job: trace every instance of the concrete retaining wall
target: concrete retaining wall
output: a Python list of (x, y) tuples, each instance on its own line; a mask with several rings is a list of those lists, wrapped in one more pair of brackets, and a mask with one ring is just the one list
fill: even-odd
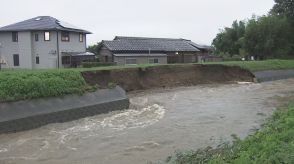
[(294, 78), (294, 69), (290, 69), (292, 70), (274, 70), (264, 71), (254, 72), (255, 77), (257, 78), (258, 82), (263, 82), (277, 80), (292, 78)]
[(126, 95), (124, 89), (117, 87), (113, 89), (107, 89), (99, 90), (96, 92), (90, 93), (80, 96), (75, 95), (67, 96), (60, 98), (51, 98), (22, 101), (10, 103), (0, 103), (0, 133), (8, 133), (32, 129), (51, 123), (59, 123), (99, 114), (111, 112), (111, 111), (127, 109), (129, 106), (129, 100)]

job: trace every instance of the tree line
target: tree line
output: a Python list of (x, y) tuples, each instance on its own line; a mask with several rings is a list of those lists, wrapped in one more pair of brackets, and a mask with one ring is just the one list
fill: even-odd
[(282, 58), (294, 58), (294, 0), (275, 0), (275, 4), (268, 14), (263, 16), (253, 16), (249, 19), (245, 21), (234, 21), (231, 27), (227, 27), (221, 30), (217, 35), (213, 41), (212, 44), (214, 48), (214, 53), (221, 56), (226, 57), (232, 57), (236, 56), (241, 57), (246, 57), (253, 56), (257, 59)]

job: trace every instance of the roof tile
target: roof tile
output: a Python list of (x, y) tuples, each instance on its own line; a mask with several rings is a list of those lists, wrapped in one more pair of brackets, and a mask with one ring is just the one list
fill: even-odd
[(103, 41), (103, 44), (111, 51), (152, 51), (169, 52), (173, 52), (177, 51), (182, 52), (197, 52), (200, 50), (194, 46), (190, 44), (191, 41), (184, 39), (180, 39), (160, 38), (153, 38), (133, 37), (117, 37), (112, 41)]
[(45, 30), (61, 30), (77, 32), (88, 33), (92, 33), (90, 32), (79, 28), (75, 28), (74, 26), (67, 23), (62, 22), (55, 18), (48, 16), (39, 16), (34, 18), (33, 18), (20, 22), (6, 26), (0, 28), (0, 32), (12, 31), (26, 31)]

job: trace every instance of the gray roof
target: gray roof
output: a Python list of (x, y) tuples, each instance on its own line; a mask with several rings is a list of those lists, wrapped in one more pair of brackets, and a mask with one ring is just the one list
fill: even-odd
[(154, 38), (134, 37), (114, 37), (116, 38), (112, 41), (103, 41), (102, 44), (106, 46), (110, 51), (117, 52), (124, 52), (135, 51), (148, 52), (149, 50), (154, 52), (197, 52), (200, 50), (194, 46), (190, 44), (191, 41), (184, 39), (159, 38)]
[(150, 54), (142, 53), (144, 54), (139, 53), (141, 54), (128, 54), (123, 53), (119, 54), (113, 54), (114, 56), (119, 57), (135, 57), (133, 56), (140, 57), (161, 57), (168, 56), (165, 54), (159, 54), (157, 53), (153, 54), (155, 53)]
[(95, 56), (95, 54), (90, 52), (62, 52), (62, 56)]
[(55, 30), (68, 31), (79, 32), (88, 34), (92, 33), (90, 32), (74, 26), (68, 23), (64, 22), (52, 17), (48, 16), (39, 16), (37, 17), (20, 22), (6, 26), (0, 28), (0, 32), (3, 31), (1, 32), (22, 31), (29, 31), (48, 30)]
[(212, 47), (207, 45), (203, 45), (197, 44), (193, 42), (190, 41), (190, 44), (196, 47), (198, 47), (196, 48), (203, 50), (201, 49), (208, 50), (212, 50)]

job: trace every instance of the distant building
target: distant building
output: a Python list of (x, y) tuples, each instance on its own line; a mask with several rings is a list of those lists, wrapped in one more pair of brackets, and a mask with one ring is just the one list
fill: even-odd
[(114, 40), (110, 41), (102, 41), (99, 47), (99, 55), (100, 61), (105, 62), (114, 62), (119, 65), (140, 64), (156, 64), (179, 63), (191, 63), (199, 61), (199, 57), (203, 56), (208, 55), (209, 51), (209, 46), (201, 46), (195, 43), (190, 40), (182, 39), (158, 38), (132, 37), (120, 37), (116, 36)]
[(5, 64), (1, 67), (8, 68), (24, 68), (28, 69), (43, 68), (58, 68), (75, 66), (79, 65), (81, 61), (95, 58), (94, 54), (90, 53), (86, 53), (86, 34), (91, 34), (91, 32), (81, 29), (52, 17), (48, 16), (40, 16), (34, 18), (10, 25), (0, 28), (0, 41), (1, 45), (0, 50), (0, 60)]

